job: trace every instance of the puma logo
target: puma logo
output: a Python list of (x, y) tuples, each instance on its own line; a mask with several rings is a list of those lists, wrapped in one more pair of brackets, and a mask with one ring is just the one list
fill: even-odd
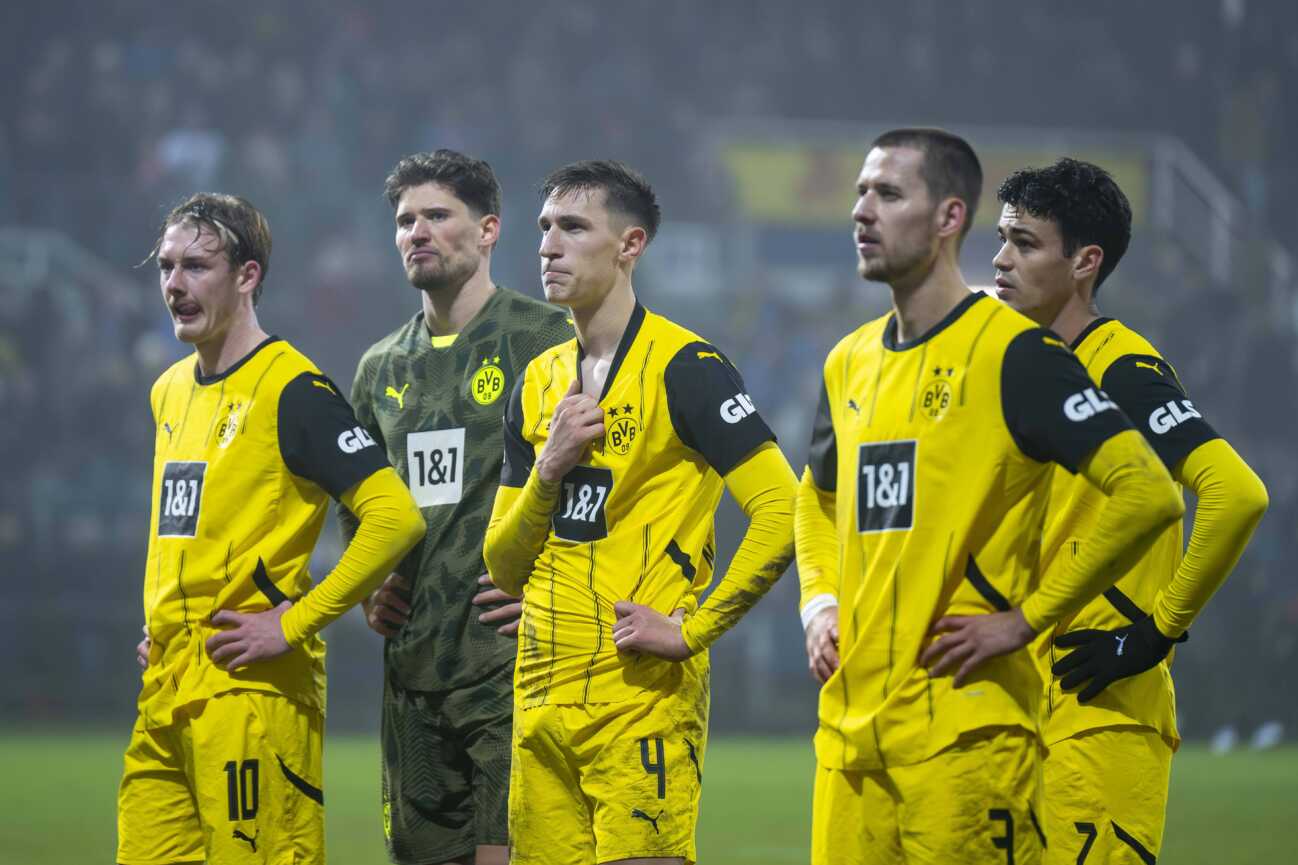
[(715, 358), (719, 361), (723, 360), (722, 359), (718, 352), (697, 352), (697, 358), (701, 360), (705, 359), (710, 357)]
[(386, 386), (385, 395), (396, 400), (400, 409), (404, 409), (404, 394), (409, 386), (408, 382), (398, 391), (391, 386)]
[(657, 816), (651, 817), (645, 812), (639, 809), (632, 809), (631, 814), (631, 818), (640, 818), (652, 824), (656, 834), (660, 834), (658, 822), (664, 812), (660, 810)]
[(1116, 656), (1122, 656), (1124, 652), (1124, 645), (1128, 635), (1119, 636), (1115, 635), (1115, 639), (1117, 643)]
[(849, 408), (859, 415), (860, 411), (859, 407), (854, 400), (850, 399), (847, 402)]
[(164, 429), (167, 433), (170, 439), (173, 433), (173, 430), (168, 422), (164, 422), (162, 425)]
[(325, 382), (317, 380), (312, 380), (312, 384), (317, 387), (324, 389), (332, 394), (336, 394), (332, 386)]
[(245, 834), (236, 828), (233, 832), (232, 838), (236, 840), (243, 840), (250, 844), (253, 853), (257, 851), (256, 839), (257, 835), (250, 837)]
[(1156, 375), (1162, 376), (1163, 374), (1161, 369), (1157, 363), (1148, 363), (1139, 360), (1135, 361), (1135, 368), (1146, 368), (1154, 371)]

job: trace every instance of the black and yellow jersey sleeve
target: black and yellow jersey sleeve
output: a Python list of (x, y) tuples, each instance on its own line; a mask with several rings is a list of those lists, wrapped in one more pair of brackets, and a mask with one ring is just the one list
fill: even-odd
[(1117, 359), (1105, 371), (1101, 381), (1103, 389), (1128, 415), (1144, 435), (1166, 466), (1171, 469), (1199, 446), (1220, 437), (1190, 401), (1171, 366), (1162, 358), (1152, 355), (1129, 355)]
[(1022, 332), (1009, 342), (1002, 368), (1002, 405), (1006, 424), (1015, 442), (1026, 455), (1040, 462), (1054, 462), (1075, 473), (1084, 459), (1112, 436), (1132, 427), (1127, 418), (1102, 389), (1096, 388), (1079, 361), (1060, 339), (1050, 331), (1038, 328)]
[(369, 430), (361, 424), (334, 384), (324, 375), (304, 372), (288, 383), (281, 394), (278, 408), (279, 448), (285, 464), (293, 474), (315, 483), (336, 499), (349, 489), (378, 470), (389, 467), (385, 453)]
[(504, 414), (503, 423), (504, 456), (500, 484), (504, 486), (521, 488), (525, 484), (535, 462), (536, 456), (534, 445), (528, 441), (524, 435), (523, 428), (524, 423), (522, 397), (524, 378), (520, 376), (511, 392)]
[(813, 421), (812, 432), (808, 455), (808, 466), (813, 481), (818, 488), (829, 493), (837, 490), (837, 443), (829, 403), (827, 385), (822, 381), (817, 410)]
[(670, 418), (680, 440), (701, 455), (718, 474), (724, 477), (759, 446), (776, 438), (756, 409), (739, 372), (717, 348), (705, 342), (697, 341), (681, 347), (668, 362), (664, 371), (664, 382)]

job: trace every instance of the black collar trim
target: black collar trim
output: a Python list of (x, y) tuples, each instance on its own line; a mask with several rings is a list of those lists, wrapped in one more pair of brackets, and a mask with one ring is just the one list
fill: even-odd
[[(646, 317), (646, 309), (637, 301), (629, 321), (620, 340), (614, 356), (602, 391), (598, 400), (602, 401), (607, 394), (613, 383), (618, 372)], [(577, 379), (580, 385), (583, 380), (581, 362), (585, 355), (584, 349), (578, 339), (577, 350)]]
[(278, 335), (271, 335), (255, 347), (245, 356), (223, 372), (208, 376), (201, 374), (199, 363), (195, 359), (194, 370), (195, 381), (198, 385), (204, 386), (216, 383), (232, 375), (250, 360), (265, 347), (275, 342), (282, 341)]
[(1094, 331), (1105, 324), (1116, 320), (1111, 317), (1101, 316), (1093, 321), (1085, 327), (1073, 341), (1070, 346), (1070, 350), (1076, 351), (1087, 337)]
[(972, 292), (970, 296), (959, 303), (940, 321), (921, 336), (906, 342), (900, 342), (897, 338), (897, 321), (895, 311), (890, 317), (885, 327), (883, 338), (885, 348), (894, 351), (905, 351), (921, 345), (934, 337), (952, 324), (974, 305), (988, 297), (980, 292)]

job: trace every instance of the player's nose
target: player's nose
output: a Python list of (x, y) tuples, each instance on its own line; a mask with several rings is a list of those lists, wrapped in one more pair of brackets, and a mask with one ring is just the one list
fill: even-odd
[(548, 261), (558, 258), (562, 254), (556, 237), (557, 233), (551, 229), (542, 233), (539, 251), (540, 256)]

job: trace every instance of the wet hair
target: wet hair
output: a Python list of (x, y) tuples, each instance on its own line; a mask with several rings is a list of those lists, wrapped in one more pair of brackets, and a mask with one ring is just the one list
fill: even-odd
[(260, 278), (252, 296), (254, 306), (259, 301), (269, 269), (272, 241), (269, 225), (263, 214), (247, 200), (239, 196), (217, 193), (195, 193), (170, 211), (163, 222), (152, 252), (145, 262), (157, 256), (167, 229), (177, 225), (191, 225), (200, 232), (205, 229), (220, 239), (224, 253), (233, 270), (250, 261), (255, 261), (260, 267)]
[(1061, 158), (1049, 167), (1023, 169), (1012, 173), (1000, 186), (996, 196), (1003, 203), (1057, 225), (1063, 242), (1063, 254), (1071, 257), (1081, 246), (1098, 245), (1104, 253), (1093, 290), (1093, 294), (1116, 267), (1128, 248), (1131, 236), (1132, 211), (1128, 199), (1108, 172), (1094, 164), (1070, 158)]
[(960, 237), (961, 243), (972, 227), (981, 195), (983, 178), (980, 161), (969, 143), (959, 136), (939, 128), (914, 127), (896, 129), (883, 133), (875, 139), (870, 148), (911, 148), (921, 151), (924, 157), (920, 170), (931, 198), (936, 202), (952, 197), (962, 200), (966, 206), (966, 216)]
[(501, 187), (490, 165), (485, 161), (448, 149), (439, 149), (435, 151), (408, 155), (400, 159), (384, 182), (384, 195), (395, 210), (401, 197), (408, 189), (430, 183), (436, 183), (447, 188), (477, 216), (500, 215), (502, 194)]
[(661, 220), (661, 211), (652, 187), (641, 174), (621, 162), (608, 160), (587, 160), (573, 163), (552, 171), (543, 181), (540, 190), (543, 200), (557, 194), (603, 190), (606, 196), (605, 204), (608, 210), (620, 214), (645, 231), (648, 243), (654, 239)]

